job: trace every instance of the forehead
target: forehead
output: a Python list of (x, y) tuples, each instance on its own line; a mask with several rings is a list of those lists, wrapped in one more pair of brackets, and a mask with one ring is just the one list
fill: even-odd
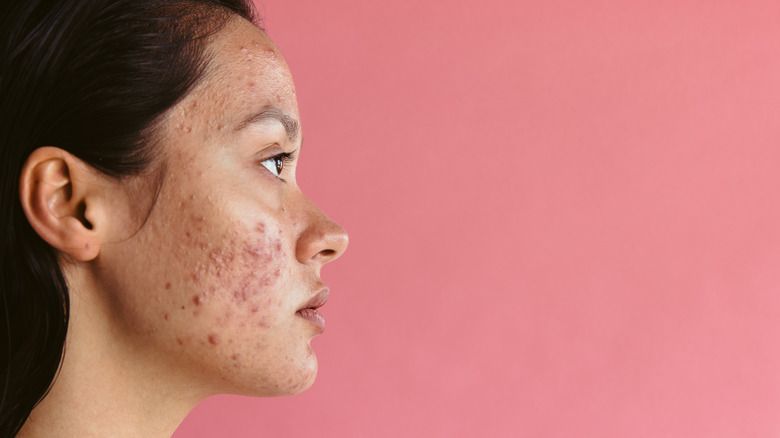
[(277, 48), (264, 32), (246, 20), (237, 17), (230, 20), (222, 30), (212, 38), (207, 47), (206, 56), (209, 62), (205, 75), (197, 86), (176, 107), (173, 116), (180, 123), (190, 123), (221, 131), (226, 128), (232, 129), (239, 125), (247, 116), (263, 108), (270, 107), (277, 108), (297, 119), (298, 115), (294, 84), (285, 60)]

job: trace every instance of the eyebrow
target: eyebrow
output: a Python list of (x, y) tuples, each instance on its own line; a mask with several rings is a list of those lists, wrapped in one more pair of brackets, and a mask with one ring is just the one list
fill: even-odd
[(236, 131), (239, 131), (244, 129), (250, 125), (262, 123), (269, 121), (277, 121), (284, 127), (286, 134), (291, 141), (296, 141), (300, 134), (300, 123), (294, 118), (280, 109), (275, 107), (265, 107), (261, 112), (253, 114), (246, 118), (237, 126)]

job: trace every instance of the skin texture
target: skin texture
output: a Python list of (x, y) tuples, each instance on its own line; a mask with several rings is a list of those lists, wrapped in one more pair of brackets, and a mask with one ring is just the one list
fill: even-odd
[[(339, 256), (346, 249), (347, 235), (303, 195), (295, 182), (295, 160), (285, 163), (280, 176), (274, 174), (276, 154), (299, 152), (303, 135), (294, 128), (299, 118), (294, 86), (284, 59), (264, 33), (245, 20), (235, 18), (207, 46), (212, 61), (203, 81), (167, 114), (158, 131), (160, 153), (147, 174), (118, 181), (80, 165), (76, 158), (45, 150), (28, 167), (47, 162), (46, 172), (57, 174), (58, 164), (69, 169), (58, 174), (71, 184), (67, 198), (47, 190), (22, 192), (33, 206), (25, 209), (34, 227), (48, 241), (63, 250), (63, 266), (71, 289), (72, 317), (62, 370), (48, 397), (34, 411), (20, 436), (169, 436), (186, 414), (203, 398), (220, 392), (265, 396), (296, 394), (312, 385), (318, 363), (309, 342), (322, 328), (297, 313), (328, 293), (320, 278), (321, 266)], [(60, 234), (70, 239), (62, 245), (45, 217), (47, 208), (60, 214), (83, 214), (78, 223), (67, 224), (84, 229)], [(285, 117), (289, 129), (276, 117), (265, 117), (246, 124), (248, 117), (262, 112)]]

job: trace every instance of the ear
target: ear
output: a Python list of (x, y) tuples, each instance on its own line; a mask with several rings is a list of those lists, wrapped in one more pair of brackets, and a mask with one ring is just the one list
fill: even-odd
[(94, 259), (100, 252), (101, 234), (105, 225), (106, 207), (102, 194), (103, 189), (99, 172), (66, 151), (53, 147), (41, 147), (31, 154), (23, 167), (20, 179), (20, 194), (22, 206), (26, 216), (35, 231), (50, 245), (80, 261), (88, 261)]

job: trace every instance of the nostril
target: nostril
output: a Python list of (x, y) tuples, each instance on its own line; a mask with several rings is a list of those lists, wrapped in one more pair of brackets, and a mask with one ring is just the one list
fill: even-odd
[(336, 254), (336, 251), (331, 249), (325, 249), (320, 252), (321, 255), (326, 257), (330, 257)]

